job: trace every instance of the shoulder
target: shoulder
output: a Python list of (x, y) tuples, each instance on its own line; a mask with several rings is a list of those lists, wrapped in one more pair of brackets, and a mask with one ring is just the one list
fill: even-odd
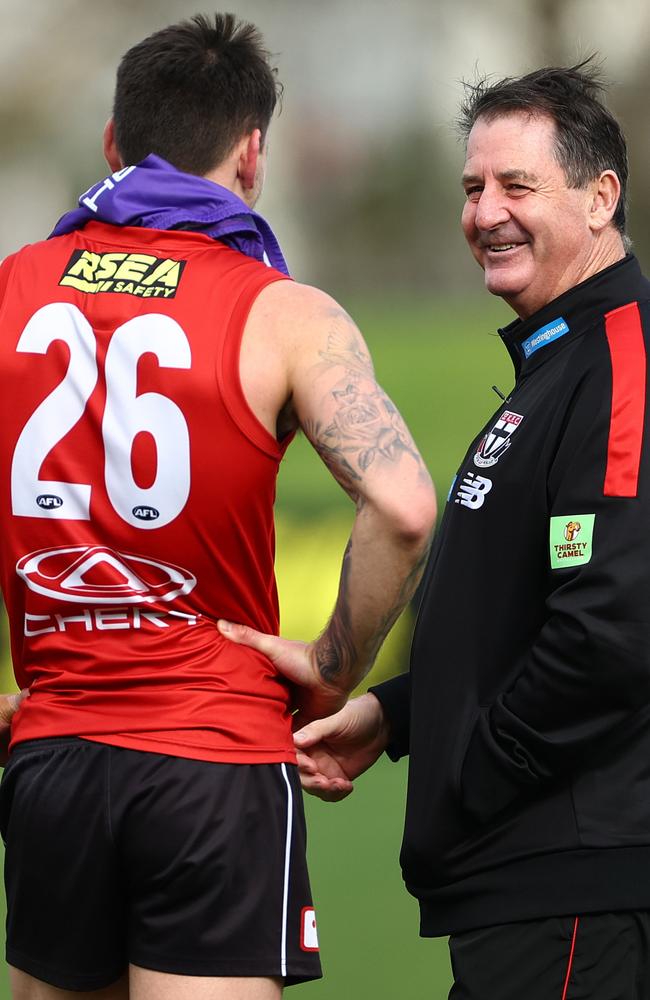
[(258, 335), (268, 343), (270, 336), (278, 347), (284, 346), (292, 356), (315, 346), (321, 347), (333, 337), (359, 342), (365, 350), (361, 336), (354, 322), (342, 306), (327, 293), (315, 287), (285, 280), (274, 282), (266, 286), (257, 297), (250, 312), (246, 330), (248, 337), (254, 338)]
[(347, 315), (341, 306), (327, 293), (315, 287), (288, 280), (278, 280), (268, 285), (260, 292), (255, 305), (256, 312), (264, 312), (268, 318), (277, 318), (279, 323), (288, 317), (315, 322), (321, 321), (335, 314)]

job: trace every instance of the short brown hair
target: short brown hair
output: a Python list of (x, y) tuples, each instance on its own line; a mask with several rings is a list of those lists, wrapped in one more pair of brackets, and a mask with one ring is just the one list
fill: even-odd
[(114, 103), (115, 139), (120, 154), (126, 165), (136, 163), (154, 152), (185, 172), (202, 176), (222, 162), (239, 139), (256, 128), (265, 136), (281, 90), (260, 33), (254, 25), (240, 21), (231, 13), (212, 16), (200, 15), (157, 31), (127, 51), (119, 65)]
[(473, 126), (479, 118), (490, 120), (515, 112), (523, 112), (532, 115), (546, 115), (554, 121), (556, 130), (555, 154), (570, 187), (583, 188), (605, 170), (614, 170), (621, 184), (621, 192), (613, 222), (621, 234), (625, 235), (626, 219), (626, 193), (628, 177), (628, 163), (626, 141), (620, 125), (602, 102), (602, 95), (607, 90), (594, 55), (571, 67), (545, 67), (518, 78), (505, 78), (491, 84), (487, 78), (475, 83), (465, 82), (466, 97), (461, 106), (458, 121), (459, 129), (466, 141)]

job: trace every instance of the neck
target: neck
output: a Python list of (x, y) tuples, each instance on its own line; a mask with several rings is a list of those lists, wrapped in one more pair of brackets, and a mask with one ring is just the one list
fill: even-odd
[(525, 320), (568, 290), (585, 281), (614, 264), (625, 256), (626, 252), (621, 234), (611, 226), (600, 234), (589, 249), (584, 259), (572, 261), (571, 265), (562, 273), (552, 288), (547, 289), (545, 294), (533, 300), (519, 301), (503, 296), (505, 300), (521, 319)]
[(603, 236), (603, 240), (599, 241), (584, 268), (578, 283), (609, 267), (624, 257), (626, 252), (621, 234), (616, 229), (607, 229)]
[(227, 161), (203, 175), (203, 178), (219, 185), (229, 190), (243, 200), (250, 208), (254, 207), (251, 201), (251, 191), (244, 188), (238, 175), (237, 171), (232, 169)]

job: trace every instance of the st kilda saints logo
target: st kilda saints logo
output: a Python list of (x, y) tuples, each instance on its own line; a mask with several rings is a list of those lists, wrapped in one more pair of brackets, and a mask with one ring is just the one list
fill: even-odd
[(483, 437), (474, 456), (474, 464), (481, 468), (493, 466), (510, 446), (512, 436), (523, 419), (523, 415), (508, 411), (504, 411), (500, 416), (488, 434)]
[(16, 571), (30, 590), (50, 598), (76, 603), (93, 604), (152, 604), (156, 602), (170, 602), (181, 595), (188, 594), (196, 585), (197, 579), (191, 572), (176, 565), (163, 563), (146, 557), (118, 552), (100, 545), (88, 546), (82, 545), (58, 548), (49, 548), (33, 552), (21, 558), (16, 565)]

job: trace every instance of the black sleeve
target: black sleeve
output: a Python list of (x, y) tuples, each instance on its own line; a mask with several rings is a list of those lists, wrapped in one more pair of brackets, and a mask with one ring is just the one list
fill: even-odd
[(388, 720), (391, 732), (391, 739), (386, 749), (387, 754), (391, 760), (396, 761), (409, 753), (410, 713), (410, 674), (406, 672), (376, 686), (370, 687), (369, 691), (377, 697)]
[[(579, 769), (584, 758), (605, 746), (608, 738), (650, 704), (650, 459), (647, 430), (643, 437), (644, 406), (637, 379), (628, 380), (631, 397), (620, 381), (612, 409), (612, 370), (608, 354), (575, 388), (548, 477), (549, 526), (548, 589), (545, 623), (524, 657), (512, 686), (481, 711), (468, 743), (461, 776), (461, 791), (464, 807), (483, 823), (514, 801), (523, 792)], [(566, 556), (577, 521), (580, 526), (574, 540), (587, 543), (592, 532), (590, 558)], [(638, 487), (634, 482), (635, 469), (639, 470)]]

